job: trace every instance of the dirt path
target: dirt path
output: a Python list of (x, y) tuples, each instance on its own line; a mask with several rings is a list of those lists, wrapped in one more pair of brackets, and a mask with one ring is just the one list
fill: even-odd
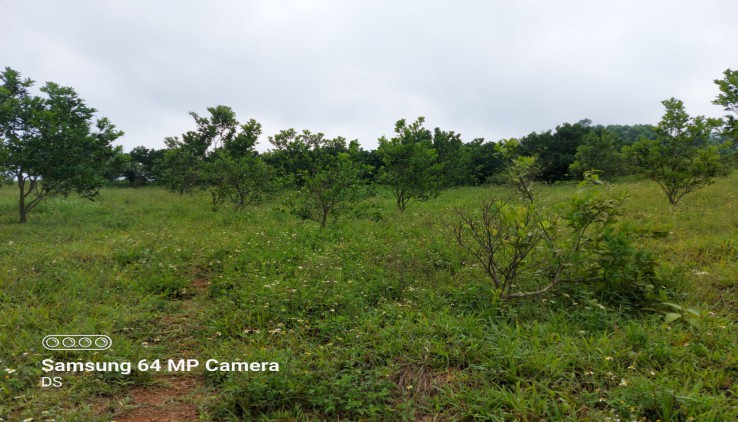
[(133, 406), (129, 411), (123, 411), (122, 416), (116, 417), (115, 422), (165, 422), (198, 421), (199, 417), (198, 407), (194, 403), (198, 401), (197, 392), (201, 386), (201, 380), (195, 377), (171, 376), (164, 380), (165, 386), (149, 386), (133, 389), (129, 394), (131, 401), (125, 407)]
[[(116, 422), (187, 422), (200, 420), (200, 408), (204, 406), (211, 395), (205, 386), (202, 376), (197, 374), (177, 375), (157, 373), (151, 385), (133, 388), (125, 396), (107, 401), (98, 406), (98, 416), (110, 410)], [(201, 307), (205, 306), (203, 300), (209, 284), (206, 278), (193, 279), (190, 289), (190, 295), (180, 301), (178, 311), (161, 317), (157, 324), (161, 327), (160, 341), (172, 346), (165, 357), (183, 359), (197, 359), (195, 349), (197, 342), (192, 333), (196, 333), (199, 320), (192, 315), (198, 315)]]

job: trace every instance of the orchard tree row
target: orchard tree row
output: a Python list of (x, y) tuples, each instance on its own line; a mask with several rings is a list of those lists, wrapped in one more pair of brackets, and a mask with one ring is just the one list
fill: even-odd
[(181, 135), (165, 138), (166, 149), (137, 147), (127, 153), (111, 144), (122, 135), (106, 118), (96, 118), (94, 109), (86, 105), (73, 89), (49, 82), (40, 89), (42, 96), (33, 95), (30, 90), (34, 83), (8, 67), (0, 75), (0, 173), (19, 190), (19, 220), (24, 223), (28, 212), (48, 195), (76, 193), (92, 199), (105, 181), (140, 186), (156, 183), (178, 193), (208, 192), (214, 210), (228, 203), (238, 209), (260, 201), (278, 189), (291, 188), (287, 203), (292, 213), (324, 225), (343, 210), (370, 194), (373, 186), (382, 184), (393, 192), (400, 212), (415, 202), (431, 199), (448, 187), (489, 183), (523, 183), (580, 180), (596, 169), (599, 178), (611, 179), (630, 174), (644, 174), (660, 185), (673, 205), (685, 195), (710, 183), (715, 176), (730, 170), (736, 163), (735, 143), (738, 136), (738, 71), (725, 70), (723, 79), (715, 80), (720, 92), (714, 102), (730, 113), (723, 120), (688, 115), (682, 102), (673, 98), (663, 101), (665, 115), (657, 125), (593, 126), (589, 120), (563, 124), (552, 130), (498, 142), (479, 139), (463, 142), (458, 132), (427, 128), (424, 118), (398, 120), (391, 137), (381, 137), (377, 150), (363, 150), (358, 141), (301, 130), (287, 129), (266, 138), (272, 148), (261, 154), (255, 148), (262, 135), (262, 125), (252, 119), (242, 124), (230, 107), (221, 105), (209, 108), (204, 116), (191, 112), (195, 127)]
[[(537, 179), (548, 183), (571, 180), (581, 180), (584, 171), (596, 167), (609, 179), (638, 172), (623, 153), (623, 148), (643, 139), (657, 139), (657, 127), (649, 124), (594, 126), (586, 119), (573, 124), (565, 123), (552, 130), (541, 133), (534, 132), (517, 140), (520, 144), (519, 155), (537, 156), (541, 171)], [(411, 123), (404, 119), (396, 122), (395, 135), (388, 141), (404, 136), (405, 141), (433, 150), (432, 162), (438, 165), (442, 186), (448, 187), (485, 184), (498, 182), (500, 174), (507, 164), (502, 154), (496, 149), (497, 143), (479, 137), (465, 143), (457, 132), (425, 128), (425, 119), (420, 117)], [(166, 149), (149, 149), (140, 145), (127, 153), (119, 152), (111, 162), (106, 177), (112, 181), (123, 181), (132, 187), (154, 184), (168, 185), (166, 155), (172, 148), (171, 139), (186, 143), (185, 136), (192, 138), (193, 131), (180, 137), (168, 138)], [(304, 162), (312, 158), (308, 151), (326, 141), (324, 133), (287, 129), (267, 138), (272, 148), (264, 153), (252, 152), (279, 170), (281, 176), (292, 177), (307, 166)], [(383, 165), (382, 146), (388, 143), (387, 137), (380, 138), (380, 148), (373, 150), (364, 150), (356, 139), (349, 141), (340, 136), (332, 140), (344, 145), (331, 150), (335, 153), (341, 151), (349, 153), (354, 161), (368, 167), (362, 178), (369, 182), (381, 182)], [(232, 110), (224, 105), (206, 109), (211, 116), (204, 118), (215, 123), (225, 112), (233, 117), (233, 125), (239, 125)], [(710, 134), (710, 144), (723, 144), (726, 139), (718, 130)], [(196, 122), (203, 118), (191, 112)], [(261, 126), (252, 119), (251, 124), (258, 125), (261, 134)], [(199, 131), (201, 123), (196, 123)]]

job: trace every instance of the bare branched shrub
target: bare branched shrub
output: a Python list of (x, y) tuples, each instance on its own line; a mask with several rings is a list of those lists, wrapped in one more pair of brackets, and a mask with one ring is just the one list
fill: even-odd
[[(595, 175), (591, 174), (579, 192), (555, 208), (556, 212), (539, 209), (528, 196), (515, 200), (484, 200), (475, 211), (458, 209), (459, 222), (454, 231), (456, 242), (481, 264), (499, 296), (504, 299), (509, 299), (544, 294), (562, 282), (597, 282), (625, 284), (634, 283), (652, 275), (654, 262), (649, 255), (633, 246), (630, 234), (624, 226), (617, 225), (615, 220), (624, 198), (604, 198)], [(615, 264), (626, 270), (614, 272)]]
[[(487, 275), (493, 282), (496, 289), (503, 298), (517, 297), (542, 293), (549, 290), (559, 282), (562, 266), (550, 264), (560, 262), (558, 253), (554, 247), (553, 227), (548, 221), (543, 219), (532, 204), (515, 205), (510, 200), (504, 201), (486, 200), (480, 205), (479, 212), (469, 212), (465, 210), (457, 210), (460, 220), (455, 232), (457, 243), (471, 254), (483, 267)], [(543, 287), (535, 291), (523, 293), (513, 291), (516, 281), (523, 274), (540, 274), (545, 272), (548, 276), (548, 283)]]

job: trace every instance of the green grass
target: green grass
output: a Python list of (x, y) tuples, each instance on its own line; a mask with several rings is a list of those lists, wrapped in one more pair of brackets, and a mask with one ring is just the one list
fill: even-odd
[[(735, 321), (738, 316), (738, 176), (734, 175), (686, 197), (678, 207), (671, 207), (656, 185), (645, 181), (617, 183), (608, 189), (629, 194), (623, 218), (646, 228), (642, 244), (660, 259), (659, 276), (670, 301), (699, 310), (701, 317), (693, 326), (683, 318), (667, 324), (660, 312), (636, 310), (600, 299), (585, 285), (565, 286), (543, 297), (498, 304), (485, 276), (456, 245), (449, 228), (455, 223), (455, 207), (476, 205), (485, 196), (506, 194), (494, 188), (463, 188), (445, 192), (435, 201), (413, 205), (401, 216), (386, 191), (369, 200), (363, 215), (347, 218), (321, 232), (315, 223), (303, 223), (285, 212), (279, 200), (238, 212), (226, 209), (213, 214), (205, 197), (177, 196), (158, 188), (104, 189), (95, 203), (77, 198), (54, 198), (41, 203), (24, 226), (16, 223), (15, 191), (7, 187), (0, 189), (0, 414), (7, 420), (112, 420), (126, 411), (126, 398), (133, 388), (160, 383), (161, 377), (151, 373), (65, 375), (62, 388), (40, 388), (41, 359), (131, 361), (188, 357), (226, 361), (278, 361), (280, 373), (198, 372), (197, 404), (203, 420), (614, 420), (738, 421), (738, 348)], [(41, 338), (52, 333), (102, 333), (113, 338), (113, 348), (103, 352), (48, 352), (41, 347)], [(537, 186), (542, 203), (551, 204), (574, 192), (574, 185)], [(203, 289), (194, 280), (209, 282)]]

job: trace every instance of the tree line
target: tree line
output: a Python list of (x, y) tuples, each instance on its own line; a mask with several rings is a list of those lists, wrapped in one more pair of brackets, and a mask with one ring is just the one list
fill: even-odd
[(658, 125), (594, 125), (588, 120), (562, 124), (543, 133), (534, 132), (522, 137), (494, 142), (479, 138), (465, 143), (458, 132), (428, 128), (424, 118), (398, 120), (391, 137), (382, 137), (376, 150), (364, 150), (358, 141), (304, 130), (286, 129), (267, 137), (271, 149), (260, 153), (255, 148), (263, 134), (261, 124), (251, 119), (242, 124), (230, 107), (222, 105), (208, 108), (205, 116), (190, 112), (195, 128), (165, 139), (165, 149), (150, 149), (140, 145), (126, 153), (111, 144), (123, 134), (105, 118), (99, 117), (72, 89), (49, 82), (40, 89), (42, 96), (33, 95), (30, 90), (34, 83), (8, 67), (0, 75), (0, 170), (5, 178), (18, 186), (20, 222), (25, 222), (28, 211), (49, 195), (76, 193), (92, 199), (104, 183), (122, 183), (135, 187), (155, 184), (183, 194), (201, 191), (208, 192), (214, 211), (227, 203), (238, 209), (257, 203), (279, 189), (290, 188), (287, 203), (292, 213), (323, 225), (372, 192), (375, 185), (385, 185), (393, 194), (400, 212), (418, 201), (429, 200), (448, 188), (489, 183), (524, 183), (581, 180), (595, 169), (601, 180), (642, 173), (660, 185), (672, 205), (685, 195), (710, 183), (714, 177), (735, 167), (738, 132), (738, 71), (726, 70), (722, 79), (714, 80), (720, 91), (714, 102), (729, 112), (723, 120), (688, 115), (682, 101), (672, 98), (662, 102), (665, 112)]
[[(457, 132), (425, 128), (425, 118), (421, 116), (410, 124), (405, 118), (396, 123), (395, 136), (391, 138), (381, 137), (379, 149), (364, 150), (356, 139), (349, 141), (342, 137), (337, 137), (330, 153), (335, 155), (339, 152), (347, 153), (356, 164), (365, 167), (362, 178), (368, 182), (383, 182), (382, 173), (385, 165), (382, 153), (392, 148), (392, 142), (418, 144), (414, 149), (433, 152), (427, 167), (435, 166), (440, 187), (475, 186), (499, 182), (499, 176), (509, 162), (496, 148), (500, 141), (489, 141), (479, 137), (465, 143)], [(535, 132), (517, 139), (520, 144), (519, 155), (537, 156), (541, 170), (538, 180), (548, 183), (581, 179), (584, 171), (594, 167), (601, 170), (606, 179), (638, 173), (621, 150), (641, 139), (657, 139), (656, 126), (648, 124), (594, 126), (590, 120), (585, 119), (573, 124), (565, 123), (545, 132)], [(121, 182), (133, 188), (152, 184), (168, 186), (171, 182), (169, 162), (164, 158), (168, 152), (181, 146), (186, 133), (181, 137), (167, 138), (167, 148), (153, 149), (139, 146), (126, 153), (119, 151), (110, 163), (106, 176), (107, 180)], [(313, 158), (308, 151), (312, 148), (319, 148), (325, 134), (287, 129), (267, 138), (272, 148), (265, 152), (251, 151), (285, 178), (300, 179), (300, 171), (310, 167), (305, 163)], [(228, 106), (208, 107), (209, 119), (216, 121), (224, 110), (236, 117)], [(725, 139), (715, 132), (710, 141), (720, 145)], [(261, 125), (250, 119), (251, 124), (258, 125), (261, 135)], [(178, 139), (179, 144), (171, 144), (171, 139)], [(399, 141), (391, 141), (399, 135)], [(401, 134), (396, 131), (410, 130)]]

